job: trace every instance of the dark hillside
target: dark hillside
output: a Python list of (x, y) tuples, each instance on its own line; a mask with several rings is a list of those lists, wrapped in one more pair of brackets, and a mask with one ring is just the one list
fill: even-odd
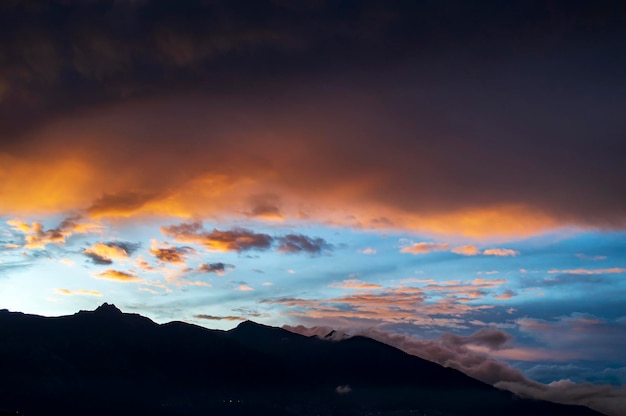
[(82, 311), (74, 315), (52, 318), (0, 311), (0, 366), (2, 373), (0, 384), (0, 408), (12, 413), (19, 411), (28, 416), (47, 415), (258, 415), (433, 415), (449, 416), (492, 415), (550, 415), (591, 416), (599, 414), (586, 408), (522, 399), (473, 379), (459, 372), (413, 356), (368, 338), (356, 337), (337, 342), (305, 337), (277, 328), (246, 321), (231, 331), (212, 330), (180, 322), (159, 325), (140, 315), (123, 313), (113, 305), (104, 304), (94, 311)]

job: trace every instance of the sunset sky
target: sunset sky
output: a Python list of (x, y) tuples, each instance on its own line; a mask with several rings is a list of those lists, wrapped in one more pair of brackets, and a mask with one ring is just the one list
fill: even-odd
[[(349, 333), (372, 330), (443, 342), (456, 335), (470, 351), (509, 363), (532, 380), (560, 386), (588, 382), (613, 384), (615, 391), (626, 383), (626, 14), (619, 1), (293, 1), (35, 0), (0, 3), (0, 308), (44, 315), (66, 315), (107, 302), (160, 322), (179, 320), (225, 330), (247, 319), (275, 326), (338, 328)], [(472, 335), (481, 330), (505, 337), (495, 345)]]

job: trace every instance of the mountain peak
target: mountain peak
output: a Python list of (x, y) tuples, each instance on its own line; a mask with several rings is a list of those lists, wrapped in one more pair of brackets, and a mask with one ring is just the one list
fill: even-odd
[(238, 324), (237, 327), (264, 327), (265, 325), (260, 324), (251, 320), (245, 320)]
[(122, 314), (122, 311), (113, 304), (109, 304), (105, 302), (94, 311), (94, 312), (99, 314), (114, 315)]

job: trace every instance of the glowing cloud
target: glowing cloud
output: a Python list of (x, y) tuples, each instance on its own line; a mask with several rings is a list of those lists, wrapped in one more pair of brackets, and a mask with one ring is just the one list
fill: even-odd
[(196, 253), (191, 247), (176, 247), (167, 245), (164, 247), (159, 247), (157, 240), (152, 240), (151, 245), (149, 252), (154, 256), (160, 261), (164, 263), (177, 264), (186, 264), (186, 257), (190, 254)]
[(137, 244), (121, 242), (113, 242), (105, 243), (99, 242), (84, 250), (83, 254), (92, 260), (95, 264), (107, 265), (112, 264), (113, 260), (127, 260), (130, 254), (138, 248)]
[(117, 281), (122, 282), (140, 282), (143, 280), (134, 274), (128, 272), (120, 271), (112, 269), (108, 269), (104, 271), (96, 274), (95, 273), (94, 277), (101, 279)]
[(46, 230), (40, 222), (33, 222), (30, 226), (28, 223), (18, 220), (8, 220), (7, 224), (15, 230), (24, 234), (26, 243), (23, 248), (32, 249), (42, 249), (49, 244), (55, 244), (60, 245), (65, 244), (66, 240), (74, 233), (82, 234), (101, 231), (102, 227), (101, 225), (88, 222), (79, 222), (79, 218), (74, 217), (70, 217), (61, 222), (56, 228)]
[(407, 247), (403, 247), (400, 251), (401, 253), (422, 254), (428, 253), (432, 251), (437, 251), (446, 250), (449, 248), (449, 244), (445, 244), (424, 242), (419, 242), (417, 243), (413, 243)]
[(254, 233), (253, 231), (242, 228), (235, 228), (231, 230), (223, 231), (214, 229), (210, 232), (204, 231), (200, 223), (184, 223), (177, 226), (161, 227), (161, 231), (165, 235), (173, 238), (180, 242), (199, 244), (212, 251), (235, 251), (240, 252), (250, 250), (264, 250), (269, 249), (273, 241), (272, 237), (266, 234)]
[(450, 250), (453, 253), (462, 255), (467, 256), (474, 256), (480, 254), (480, 250), (476, 247), (472, 245), (463, 245), (465, 246), (456, 247)]
[(59, 294), (70, 296), (92, 296), (101, 297), (102, 295), (99, 291), (93, 290), (87, 290), (83, 289), (73, 290), (59, 288), (59, 289), (54, 290)]

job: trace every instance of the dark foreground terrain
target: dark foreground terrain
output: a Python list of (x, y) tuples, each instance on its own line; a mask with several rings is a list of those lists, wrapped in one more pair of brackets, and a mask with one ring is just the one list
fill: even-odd
[(407, 354), (394, 348), (367, 338), (356, 337), (336, 342), (307, 337), (247, 321), (230, 331), (217, 331), (179, 322), (160, 325), (140, 315), (122, 313), (113, 305), (104, 304), (95, 311), (82, 311), (71, 316), (47, 317), (0, 311), (0, 414), (19, 411), (25, 416), (52, 415), (421, 415), (457, 416), (519, 415), (546, 416), (558, 415), (579, 416), (601, 415), (590, 409), (522, 399), (473, 379), (459, 372)]

